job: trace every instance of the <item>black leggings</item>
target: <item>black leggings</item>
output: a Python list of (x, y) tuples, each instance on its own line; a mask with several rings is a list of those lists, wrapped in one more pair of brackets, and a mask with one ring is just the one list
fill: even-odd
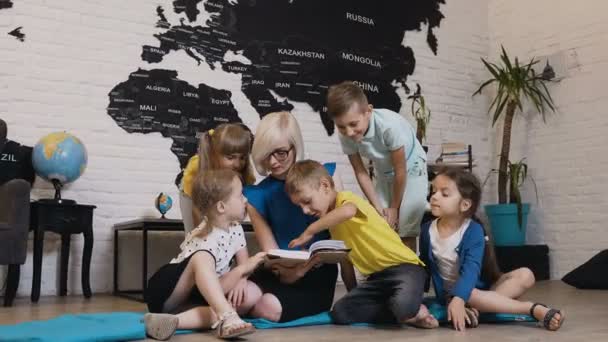
[(280, 322), (285, 322), (327, 311), (331, 308), (333, 301), (337, 278), (338, 269), (336, 264), (327, 264), (318, 268), (310, 270), (307, 274), (294, 284), (285, 284), (280, 282), (278, 278), (270, 270), (263, 268), (255, 272), (249, 279), (260, 287), (263, 293), (270, 293), (276, 296), (281, 304), (282, 310)]

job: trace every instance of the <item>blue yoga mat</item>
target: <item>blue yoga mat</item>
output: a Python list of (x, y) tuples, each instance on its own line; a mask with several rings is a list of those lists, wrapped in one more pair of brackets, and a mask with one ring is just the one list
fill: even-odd
[(144, 314), (131, 312), (114, 312), (110, 313), (78, 314), (70, 314), (62, 315), (52, 319), (46, 320), (26, 322), (14, 325), (6, 325), (0, 326), (0, 341), (30, 341), (43, 342), (60, 341), (64, 342), (97, 341), (119, 341), (145, 339), (145, 330), (141, 320)]
[[(25, 322), (13, 325), (0, 325), (0, 342), (22, 342), (26, 341), (45, 342), (73, 342), (96, 341), (105, 342), (141, 340), (146, 338), (144, 325), (142, 321), (144, 313), (134, 312), (112, 312), (106, 313), (66, 314), (47, 320)], [(179, 330), (176, 334), (183, 334), (192, 333), (192, 330)]]
[[(53, 319), (20, 323), (15, 325), (0, 325), (0, 341), (9, 342), (23, 341), (50, 342), (60, 341), (64, 342), (99, 341), (125, 341), (145, 339), (145, 330), (143, 322), (143, 313), (133, 312), (113, 312), (109, 313), (69, 314), (59, 316)], [(328, 311), (319, 314), (298, 319), (293, 321), (279, 323), (261, 319), (246, 319), (259, 329), (269, 329), (324, 325), (333, 324)], [(480, 315), (480, 322), (491, 322), (495, 323), (521, 321), (535, 322), (534, 318), (528, 315), (519, 315), (499, 313), (493, 314), (484, 313)], [(436, 302), (427, 301), (428, 309), (440, 322), (445, 323), (447, 319), (446, 307)], [(195, 332), (191, 330), (178, 330), (177, 334), (186, 334)], [(359, 326), (369, 326), (366, 324), (355, 324)]]
[[(99, 341), (107, 342), (112, 341), (125, 341), (146, 339), (145, 330), (142, 320), (144, 314), (136, 312), (113, 312), (109, 313), (67, 314), (47, 320), (25, 322), (13, 325), (0, 325), (0, 342), (21, 342), (25, 341), (48, 342), (60, 341), (64, 342)], [(246, 319), (259, 329), (267, 329), (332, 324), (328, 311), (313, 316), (305, 317), (289, 322), (278, 323), (262, 319)], [(195, 332), (191, 330), (178, 330), (176, 334), (186, 334)]]
[[(498, 313), (481, 313), (479, 317), (479, 323), (496, 323), (519, 322), (536, 322), (536, 319), (529, 315), (518, 314)], [(447, 307), (439, 303), (433, 298), (428, 298), (424, 301), (428, 308), (430, 313), (441, 323), (447, 323)]]
[(258, 329), (267, 329), (282, 328), (299, 327), (308, 326), (323, 325), (327, 325), (332, 324), (332, 320), (328, 312), (324, 312), (319, 314), (305, 317), (291, 321), (287, 322), (275, 322), (269, 321), (265, 319), (244, 319), (249, 322), (250, 322)]

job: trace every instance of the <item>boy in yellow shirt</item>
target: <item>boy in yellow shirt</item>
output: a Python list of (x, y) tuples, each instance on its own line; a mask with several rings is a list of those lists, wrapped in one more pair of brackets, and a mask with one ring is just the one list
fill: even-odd
[[(293, 202), (301, 207), (304, 213), (318, 217), (301, 235), (290, 243), (291, 248), (305, 245), (317, 233), (328, 228), (333, 239), (343, 240), (350, 251), (349, 260), (341, 265), (342, 277), (349, 293), (335, 303), (331, 315), (336, 324), (367, 323), (405, 323), (423, 328), (434, 328), (438, 326), (437, 321), (422, 303), (427, 275), (423, 263), (412, 250), (405, 246), (398, 235), (369, 203), (360, 197), (348, 191), (336, 192), (331, 176), (320, 163), (308, 159), (296, 163), (289, 172), (286, 178), (286, 190)], [(357, 287), (353, 266), (368, 279)]]

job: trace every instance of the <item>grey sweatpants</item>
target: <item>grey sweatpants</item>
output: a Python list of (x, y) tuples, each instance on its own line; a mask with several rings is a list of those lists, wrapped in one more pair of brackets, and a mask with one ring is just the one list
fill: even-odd
[(421, 265), (403, 264), (388, 268), (370, 275), (366, 281), (359, 285), (335, 303), (331, 313), (334, 323), (339, 324), (368, 323), (400, 323), (416, 315), (423, 300), (425, 283), (427, 276), (426, 270)]

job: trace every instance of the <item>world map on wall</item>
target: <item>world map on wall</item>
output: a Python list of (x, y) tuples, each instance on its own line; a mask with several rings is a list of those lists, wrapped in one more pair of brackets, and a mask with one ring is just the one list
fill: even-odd
[[(174, 0), (171, 9), (182, 17), (179, 23), (170, 23), (165, 16), (165, 9), (159, 6), (155, 9), (158, 20), (156, 26), (161, 32), (154, 35), (158, 43), (154, 45), (142, 45), (141, 59), (151, 65), (161, 62), (167, 55), (182, 50), (198, 64), (205, 63), (213, 70), (240, 75), (240, 89), (260, 117), (275, 111), (293, 109), (292, 101), (306, 103), (318, 114), (328, 135), (333, 134), (334, 127), (326, 112), (325, 97), (329, 86), (345, 80), (353, 80), (364, 90), (375, 107), (391, 109), (398, 112), (402, 104), (397, 92), (400, 87), (407, 89), (406, 80), (414, 72), (416, 61), (413, 49), (402, 44), (405, 32), (425, 30), (428, 46), (436, 55), (438, 43), (434, 30), (444, 17), (440, 11), (440, 4), (446, 0), (375, 1), (364, 0), (242, 0), (237, 2), (225, 0)], [(216, 89), (203, 83), (192, 85), (180, 79), (177, 71), (151, 68), (147, 70), (141, 68), (129, 74), (126, 80), (118, 84), (110, 91), (107, 112), (121, 128), (130, 133), (145, 133), (158, 132), (173, 141), (171, 150), (177, 157), (182, 169), (197, 150), (198, 134), (225, 122), (242, 122), (232, 102), (231, 90)], [(228, 53), (240, 57), (238, 61), (225, 59)]]
[[(12, 30), (7, 33), (8, 35), (12, 36), (21, 42), (25, 42), (25, 34), (20, 30), (24, 27), (20, 26)], [(6, 9), (10, 9), (14, 6), (11, 0), (0, 0), (0, 10)]]
[(13, 5), (12, 1), (10, 0), (0, 0), (0, 10), (3, 9), (11, 8)]

